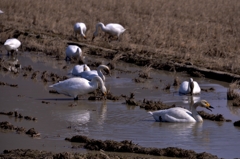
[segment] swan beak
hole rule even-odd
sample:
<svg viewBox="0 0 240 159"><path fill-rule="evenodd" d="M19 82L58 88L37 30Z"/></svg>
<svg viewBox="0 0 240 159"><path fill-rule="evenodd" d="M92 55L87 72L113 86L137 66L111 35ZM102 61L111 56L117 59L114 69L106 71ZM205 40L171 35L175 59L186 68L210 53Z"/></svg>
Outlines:
<svg viewBox="0 0 240 159"><path fill-rule="evenodd" d="M87 39L86 35L85 37L84 35L84 39Z"/></svg>
<svg viewBox="0 0 240 159"><path fill-rule="evenodd" d="M215 108L210 105L207 107L206 108L211 111L213 111L211 110Z"/></svg>

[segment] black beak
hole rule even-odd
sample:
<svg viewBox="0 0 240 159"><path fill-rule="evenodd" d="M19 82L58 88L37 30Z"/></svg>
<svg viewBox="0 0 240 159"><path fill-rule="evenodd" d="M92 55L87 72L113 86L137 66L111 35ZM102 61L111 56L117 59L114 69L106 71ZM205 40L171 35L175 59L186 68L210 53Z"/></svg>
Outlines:
<svg viewBox="0 0 240 159"><path fill-rule="evenodd" d="M213 108L214 110L214 107L210 106L205 108L209 109L208 110L212 111Z"/></svg>

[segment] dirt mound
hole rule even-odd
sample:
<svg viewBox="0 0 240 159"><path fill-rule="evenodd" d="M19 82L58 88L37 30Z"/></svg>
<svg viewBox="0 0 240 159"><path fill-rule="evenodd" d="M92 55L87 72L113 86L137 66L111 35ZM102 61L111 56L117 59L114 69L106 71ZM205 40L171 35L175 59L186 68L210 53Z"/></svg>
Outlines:
<svg viewBox="0 0 240 159"><path fill-rule="evenodd" d="M99 151L100 150L118 152L127 152L132 153L145 154L159 156L177 157L184 158L218 158L218 157L205 152L201 153L197 153L194 151L190 150L186 150L179 148L174 147L162 148L146 148L133 143L134 142L126 140L119 142L111 140L107 140L103 141L101 140L89 139L88 137L84 136L76 135L78 136L74 136L71 138L67 138L65 139L71 142L75 142L84 143L84 148L91 150L95 150Z"/></svg>
<svg viewBox="0 0 240 159"><path fill-rule="evenodd" d="M198 111L198 114L201 115L202 118L205 119L211 120L214 121L231 121L226 119L225 119L222 114L218 114L216 115L207 113L203 111Z"/></svg>
<svg viewBox="0 0 240 159"><path fill-rule="evenodd" d="M240 120L235 122L234 121L234 126L236 126L240 127Z"/></svg>

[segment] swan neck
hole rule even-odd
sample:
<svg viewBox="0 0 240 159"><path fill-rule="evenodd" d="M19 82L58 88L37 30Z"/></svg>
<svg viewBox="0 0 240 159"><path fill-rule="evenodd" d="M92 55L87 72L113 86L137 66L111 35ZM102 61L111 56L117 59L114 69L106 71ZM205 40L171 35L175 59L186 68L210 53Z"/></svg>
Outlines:
<svg viewBox="0 0 240 159"><path fill-rule="evenodd" d="M98 76L100 76L101 77L104 82L105 80L105 79L102 72L102 67L98 67L97 70Z"/></svg>
<svg viewBox="0 0 240 159"><path fill-rule="evenodd" d="M199 105L199 102L197 102L193 104L191 108L192 115L194 119L198 122L202 122L204 120L202 118L198 113L196 109Z"/></svg>
<svg viewBox="0 0 240 159"><path fill-rule="evenodd" d="M98 27L102 27L101 28L104 32L106 29L105 25L102 23L98 23L96 27L96 31L98 31Z"/></svg>
<svg viewBox="0 0 240 159"><path fill-rule="evenodd" d="M91 80L92 85L96 85L96 87L98 87L98 83L102 89L103 85L104 86L103 80L98 76L95 76L92 81Z"/></svg>
<svg viewBox="0 0 240 159"><path fill-rule="evenodd" d="M81 28L80 26L79 30L80 28L80 32L82 36L85 36L82 29Z"/></svg>

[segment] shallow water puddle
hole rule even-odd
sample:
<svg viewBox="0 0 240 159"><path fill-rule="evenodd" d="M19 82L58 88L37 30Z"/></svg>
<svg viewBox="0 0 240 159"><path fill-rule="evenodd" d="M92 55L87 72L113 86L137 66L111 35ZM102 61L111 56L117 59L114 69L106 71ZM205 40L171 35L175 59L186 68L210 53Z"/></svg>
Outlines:
<svg viewBox="0 0 240 159"><path fill-rule="evenodd" d="M0 111L4 112L17 111L23 115L36 117L38 121L29 121L3 115L0 115L0 121L8 121L15 126L24 127L27 129L34 127L41 134L40 138L34 139L24 134L16 134L14 131L10 132L1 129L0 141L1 139L0 152L5 149L24 148L30 148L57 151L80 151L79 149L71 149L72 143L67 142L63 139L77 135L85 135L91 138L105 140L110 139L118 141L127 140L132 140L133 142L145 147L155 147L159 148L172 147L177 147L185 149L191 149L197 152L208 152L216 155L219 157L230 158L239 157L239 152L240 142L236 140L240 133L240 129L233 126L233 122L240 118L240 108L232 107L230 102L226 101L226 95L228 83L202 78L193 78L199 83L201 88L214 88L215 90L211 92L202 92L200 96L195 96L194 99L206 99L214 108L212 112L199 108L197 110L203 110L208 113L217 114L221 114L227 119L231 119L232 122L218 122L206 120L202 123L163 123L155 122L147 111L136 106L127 106L124 99L117 101L91 101L87 100L88 96L83 96L77 101L73 101L72 98L61 95L49 93L48 87L51 83L44 84L39 78L31 79L31 76L23 77L22 73L16 74L0 72L0 81L18 85L18 87L0 86L1 92L0 100L1 102ZM150 79L142 83L138 83L134 82L142 68L129 64L118 62L116 66L117 70L112 70L112 77L106 76L106 85L113 95L117 96L134 94L137 100L142 100L144 99L157 101L159 100L169 105L174 104L188 108L189 97L185 96L179 96L177 92L178 88L171 86L171 89L167 91L163 90L166 84L173 84L175 74L167 72L155 70L151 70ZM66 75L75 64L68 64L64 61L58 61L42 55L32 55L27 53L18 56L18 60L22 67L31 65L34 71L38 71L42 72L46 70L62 75ZM181 81L188 80L189 76L183 73L176 73ZM1 58L7 59L7 56L1 54ZM101 61L106 64L106 60L97 58ZM68 68L63 69L64 65Z"/></svg>

